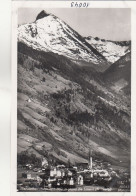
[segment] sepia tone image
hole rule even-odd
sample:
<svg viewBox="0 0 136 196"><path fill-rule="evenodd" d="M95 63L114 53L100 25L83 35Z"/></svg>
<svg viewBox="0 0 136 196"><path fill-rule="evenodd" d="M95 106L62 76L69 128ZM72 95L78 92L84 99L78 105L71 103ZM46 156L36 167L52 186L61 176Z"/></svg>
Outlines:
<svg viewBox="0 0 136 196"><path fill-rule="evenodd" d="M86 9L58 8L22 8L18 9L17 46L17 191L22 192L60 192L64 191L77 192L130 192L131 177L130 173L131 163L131 62L131 9L119 8L90 8Z"/></svg>

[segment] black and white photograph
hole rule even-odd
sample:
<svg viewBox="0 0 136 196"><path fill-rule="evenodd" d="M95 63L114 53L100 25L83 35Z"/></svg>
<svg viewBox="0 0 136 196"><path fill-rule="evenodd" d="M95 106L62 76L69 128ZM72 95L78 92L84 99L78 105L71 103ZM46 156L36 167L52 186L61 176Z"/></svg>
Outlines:
<svg viewBox="0 0 136 196"><path fill-rule="evenodd" d="M93 8L81 9L75 8L23 7L17 10L17 102L17 131L17 150L17 177L16 192L131 192L131 8Z"/></svg>

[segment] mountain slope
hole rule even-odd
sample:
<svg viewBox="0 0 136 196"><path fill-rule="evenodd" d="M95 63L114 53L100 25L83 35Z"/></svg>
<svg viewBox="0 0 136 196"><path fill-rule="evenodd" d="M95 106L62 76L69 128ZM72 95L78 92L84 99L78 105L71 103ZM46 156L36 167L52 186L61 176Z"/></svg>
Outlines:
<svg viewBox="0 0 136 196"><path fill-rule="evenodd" d="M37 17L34 23L22 25L18 27L18 111L17 115L18 121L18 154L24 151L31 154L33 153L38 157L44 156L48 160L53 159L60 163L68 163L69 161L73 164L81 162L88 162L89 151L93 149L93 159L97 158L98 160L107 161L119 167L129 167L130 163L130 137L131 133L130 120L130 102L127 96L119 91L115 91L111 86L121 78L129 80L130 75L125 74L130 67L130 54L127 54L114 64L110 66L106 59L81 36L67 25L55 16L42 11ZM104 70L109 67L104 73L98 73Z"/></svg>
<svg viewBox="0 0 136 196"><path fill-rule="evenodd" d="M129 166L129 161L130 151L129 147L130 143L130 115L129 110L127 107L127 99L124 97L115 96L104 86L97 81L97 75L91 71L89 66L87 70L77 64L72 62L69 58L49 52L38 51L33 49L22 43L18 43L18 150L18 154L26 149L29 153L29 149L38 156L43 156L48 159L49 153L58 161L62 163L66 163L70 160L74 164L77 162L87 162L88 158L89 150L92 149L94 158L102 159L110 162L116 165L120 165L120 159L122 162L122 166ZM26 137L32 136L32 141L26 141ZM22 138L20 143L20 136Z"/></svg>
<svg viewBox="0 0 136 196"><path fill-rule="evenodd" d="M106 66L108 65L107 61L103 55L102 55L95 49L89 44L85 41L85 39L76 32L65 23L61 20L55 16L51 14L48 14L44 11L42 11L37 17L35 22L27 24L22 25L18 27L18 41L26 44L34 49L41 50L39 51L51 52L68 57L74 61L76 60L81 61L85 61L94 64L94 68L98 66L96 65L102 64Z"/></svg>
<svg viewBox="0 0 136 196"><path fill-rule="evenodd" d="M85 38L88 43L90 44L106 58L108 62L113 63L118 60L123 56L131 51L131 42L129 41L119 41L121 42L107 40L98 38L98 37L95 38L90 36Z"/></svg>
<svg viewBox="0 0 136 196"><path fill-rule="evenodd" d="M126 90L124 91L128 94L130 94L131 78L131 54L130 52L128 53L122 57L108 68L103 74L103 77L106 82L111 83L111 88L117 91Z"/></svg>

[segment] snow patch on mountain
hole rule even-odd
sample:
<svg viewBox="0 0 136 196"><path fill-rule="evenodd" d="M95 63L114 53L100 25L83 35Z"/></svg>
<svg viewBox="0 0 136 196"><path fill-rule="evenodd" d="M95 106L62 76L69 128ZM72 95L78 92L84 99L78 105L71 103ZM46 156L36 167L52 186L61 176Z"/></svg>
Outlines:
<svg viewBox="0 0 136 196"><path fill-rule="evenodd" d="M52 52L57 53L57 54L66 56L74 60L82 60L96 64L98 64L102 62L106 62L106 59L98 53L96 53L89 47L79 38L77 33L66 24L58 18L55 16L51 14L47 15L46 13L46 17L41 18L32 23L22 25L18 27L18 41L24 43L30 47L37 50L41 50L47 52L51 51Z"/></svg>
<svg viewBox="0 0 136 196"><path fill-rule="evenodd" d="M117 42L101 39L97 38L97 37L95 38L91 36L90 36L86 38L86 41L90 44L96 49L106 58L108 62L113 63L129 52L130 52L130 46L127 42L126 46L125 44L121 44L121 42Z"/></svg>

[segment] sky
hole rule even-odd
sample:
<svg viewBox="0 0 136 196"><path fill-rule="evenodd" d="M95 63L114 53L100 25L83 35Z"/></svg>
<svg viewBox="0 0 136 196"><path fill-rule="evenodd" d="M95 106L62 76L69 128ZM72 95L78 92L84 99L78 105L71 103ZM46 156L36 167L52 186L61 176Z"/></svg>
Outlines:
<svg viewBox="0 0 136 196"><path fill-rule="evenodd" d="M83 36L90 36L97 37L110 40L121 41L130 40L131 38L131 10L128 8L89 8L85 9L77 8L52 8L54 9L48 8L20 8L18 11L18 24L23 24L33 22L35 21L37 15L44 9L47 13L51 13L55 15L65 22L69 25L80 34Z"/></svg>

